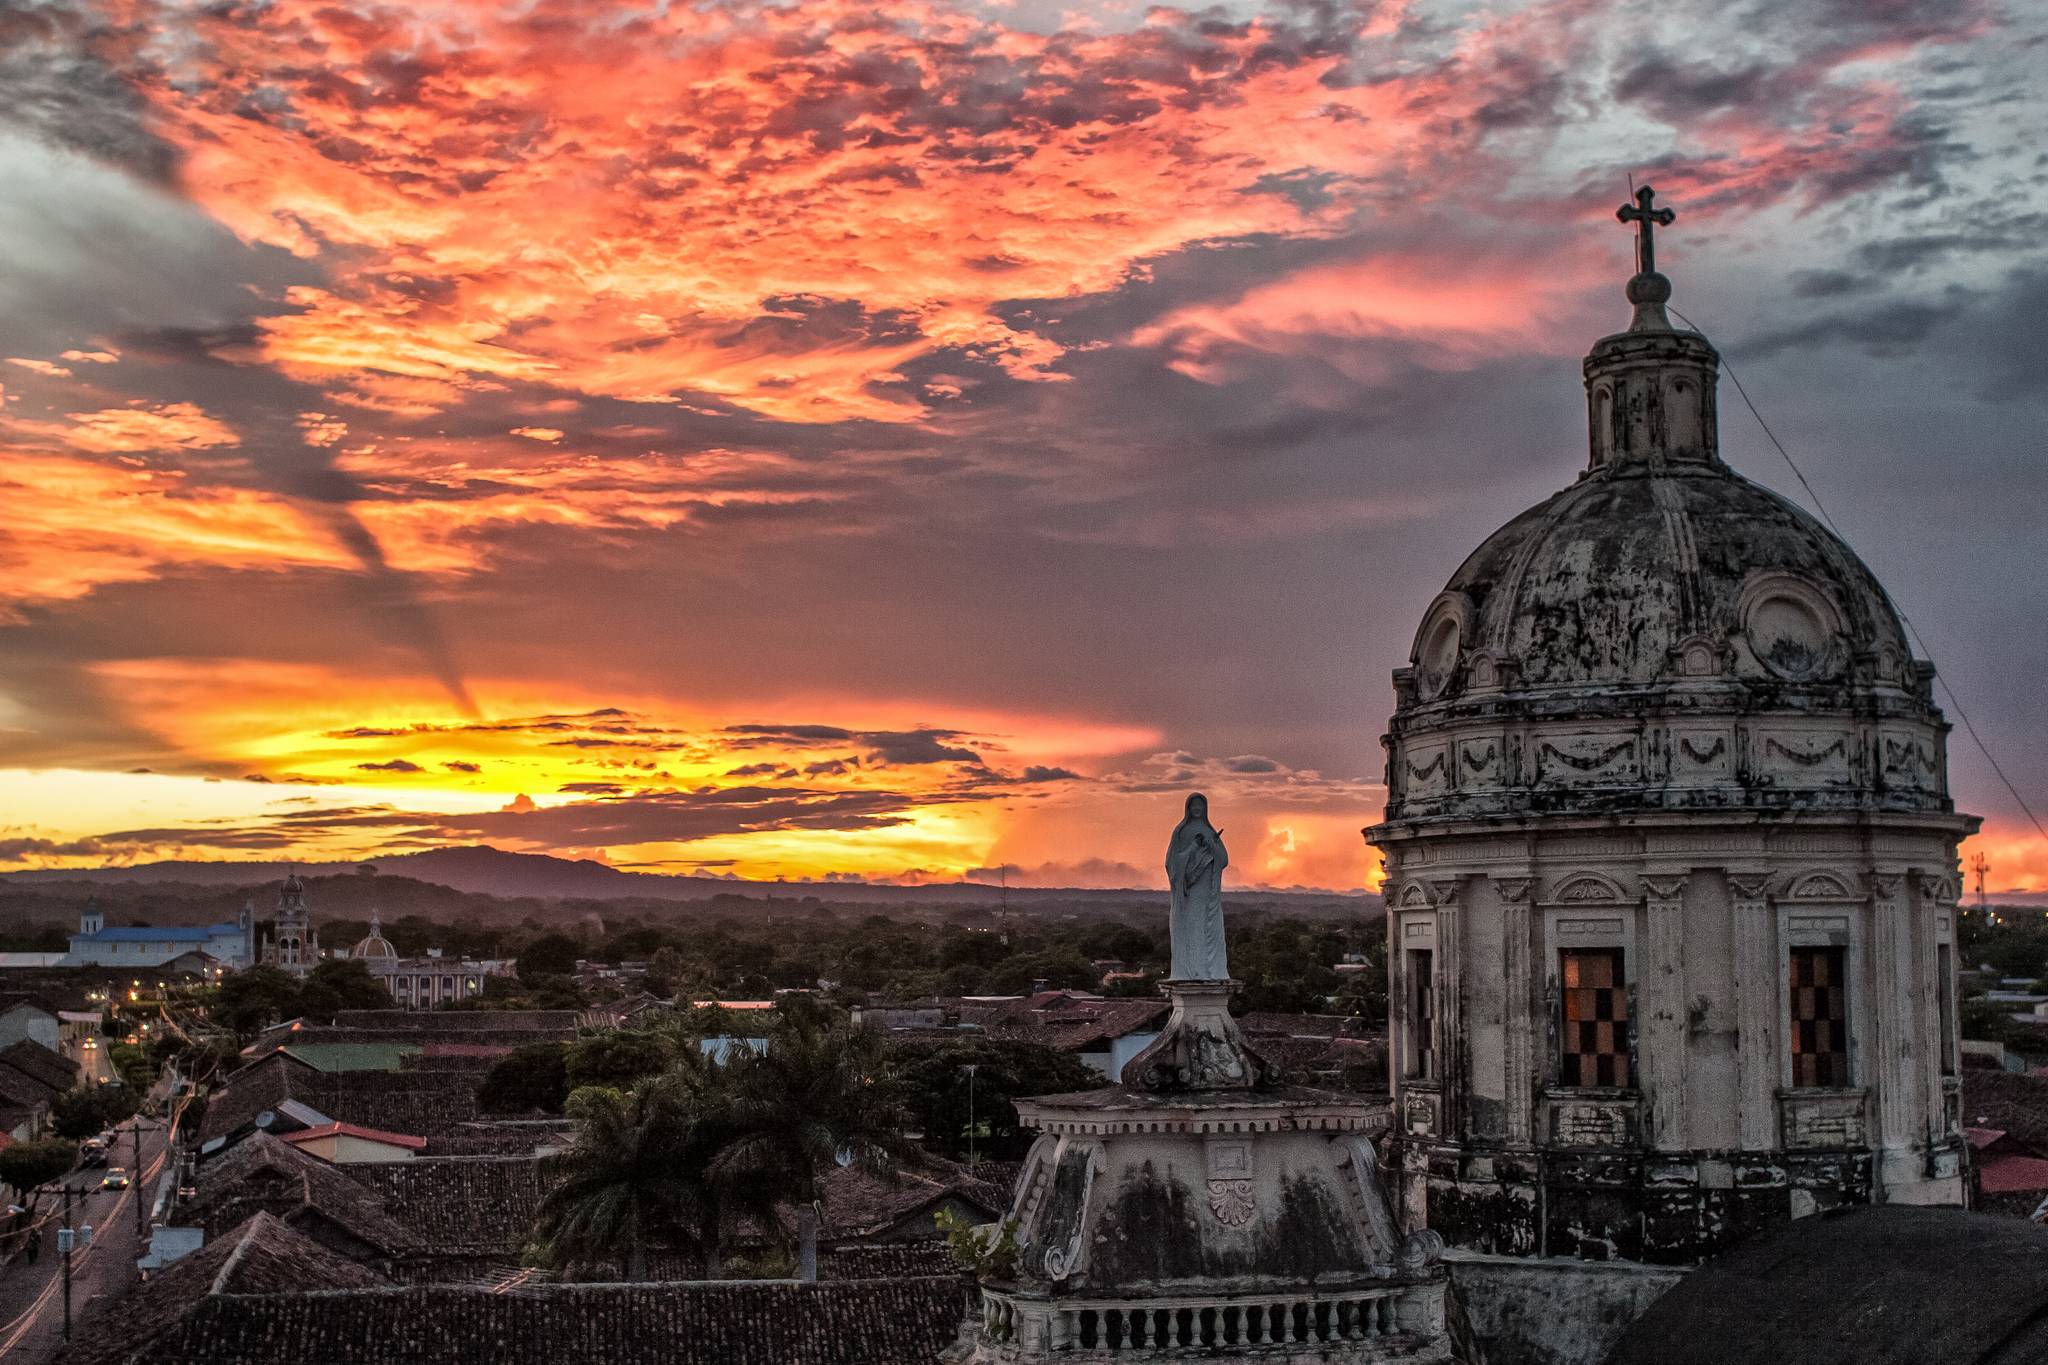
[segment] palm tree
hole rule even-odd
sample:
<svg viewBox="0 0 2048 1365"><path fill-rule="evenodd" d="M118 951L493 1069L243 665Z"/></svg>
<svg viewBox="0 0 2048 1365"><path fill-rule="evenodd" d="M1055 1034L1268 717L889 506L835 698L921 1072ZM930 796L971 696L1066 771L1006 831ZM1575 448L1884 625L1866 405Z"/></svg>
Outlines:
<svg viewBox="0 0 2048 1365"><path fill-rule="evenodd" d="M807 1207L819 1197L821 1177L839 1165L856 1164L873 1171L889 1173L910 1154L908 1091L893 1065L884 1037L875 1030L834 1024L822 1010L800 1006L785 1013L764 1052L738 1052L725 1063L723 1083L731 1094L730 1132L711 1168L712 1181L726 1193L727 1206L765 1229L777 1228L776 1205ZM807 1260L816 1231L813 1220L800 1218Z"/></svg>
<svg viewBox="0 0 2048 1365"><path fill-rule="evenodd" d="M691 1247L701 1245L703 1230L718 1226L718 1199L705 1180L714 1152L703 1145L714 1134L717 1098L686 1069L678 1068L647 1080L630 1092L590 1086L573 1093L567 1111L578 1123L573 1145L551 1160L560 1179L543 1201L534 1234L534 1251L542 1263L575 1277L600 1266L617 1266L630 1281L645 1280L647 1247L658 1241Z"/></svg>

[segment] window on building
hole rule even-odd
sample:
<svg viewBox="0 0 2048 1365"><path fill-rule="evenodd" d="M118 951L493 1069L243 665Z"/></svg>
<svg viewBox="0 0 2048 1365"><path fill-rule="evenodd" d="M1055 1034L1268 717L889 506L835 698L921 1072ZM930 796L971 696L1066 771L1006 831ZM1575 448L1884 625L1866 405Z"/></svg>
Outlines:
<svg viewBox="0 0 2048 1365"><path fill-rule="evenodd" d="M1939 1024L1941 1031L1939 1046L1942 1075L1953 1075L1958 1071L1958 1028L1952 947L1948 944L1938 944L1937 949Z"/></svg>
<svg viewBox="0 0 2048 1365"><path fill-rule="evenodd" d="M1410 1039L1408 1076L1412 1079L1429 1080L1435 1078L1434 1032L1436 1019L1433 972L1433 950L1408 950L1407 956L1410 999Z"/></svg>
<svg viewBox="0 0 2048 1365"><path fill-rule="evenodd" d="M1569 1087L1628 1087L1631 1083L1628 1032L1628 1004L1621 949L1564 949L1561 954L1562 1003L1560 1084Z"/></svg>
<svg viewBox="0 0 2048 1365"><path fill-rule="evenodd" d="M1790 949L1790 1037L1793 1087L1841 1087L1850 1084L1848 1067L1846 949L1841 946L1796 946Z"/></svg>

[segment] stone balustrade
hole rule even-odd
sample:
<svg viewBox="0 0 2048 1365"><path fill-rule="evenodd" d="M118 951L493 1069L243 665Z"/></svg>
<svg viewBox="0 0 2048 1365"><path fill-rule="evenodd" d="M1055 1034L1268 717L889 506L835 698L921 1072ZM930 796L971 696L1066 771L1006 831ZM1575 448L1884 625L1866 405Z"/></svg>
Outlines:
<svg viewBox="0 0 2048 1365"><path fill-rule="evenodd" d="M1407 1344L1423 1350L1441 1343L1444 1330L1444 1292L1441 1282L1311 1294L1164 1297L1139 1299L1032 1299L989 1288L983 1289L982 1340L984 1358L1003 1359L1006 1346L1021 1358L1059 1352L1080 1358L1169 1359L1231 1349L1242 1355L1326 1359L1328 1347L1349 1343L1376 1346L1372 1359L1400 1359Z"/></svg>

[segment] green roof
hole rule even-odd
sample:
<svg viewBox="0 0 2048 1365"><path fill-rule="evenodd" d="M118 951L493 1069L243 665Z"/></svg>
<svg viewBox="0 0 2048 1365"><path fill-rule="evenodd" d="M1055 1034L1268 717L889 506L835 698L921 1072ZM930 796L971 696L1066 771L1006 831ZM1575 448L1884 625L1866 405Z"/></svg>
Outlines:
<svg viewBox="0 0 2048 1365"><path fill-rule="evenodd" d="M409 1043L346 1043L296 1042L283 1049L321 1072L396 1071L401 1068L401 1058L419 1053L420 1045Z"/></svg>

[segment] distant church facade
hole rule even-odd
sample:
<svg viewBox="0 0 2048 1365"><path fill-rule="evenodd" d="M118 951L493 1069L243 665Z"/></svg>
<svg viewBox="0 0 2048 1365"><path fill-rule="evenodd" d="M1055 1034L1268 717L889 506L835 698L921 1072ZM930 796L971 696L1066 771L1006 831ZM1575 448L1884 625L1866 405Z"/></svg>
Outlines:
<svg viewBox="0 0 2048 1365"><path fill-rule="evenodd" d="M1693 1263L1759 1226L1844 1204L1965 1202L1955 955L1958 844L1977 824L1954 810L1946 785L1946 723L1932 700L1933 667L1914 658L1898 613L1857 555L1813 517L1728 468L1717 445L1715 349L1668 321L1648 233L1669 215L1645 200L1632 326L1597 343L1584 364L1590 431L1588 467L1570 487L1510 521L1472 554L1423 614L1386 738L1388 811L1367 835L1384 856L1392 1005L1393 1173L1407 1226L1433 1228L1455 1246L1497 1253Z"/></svg>

